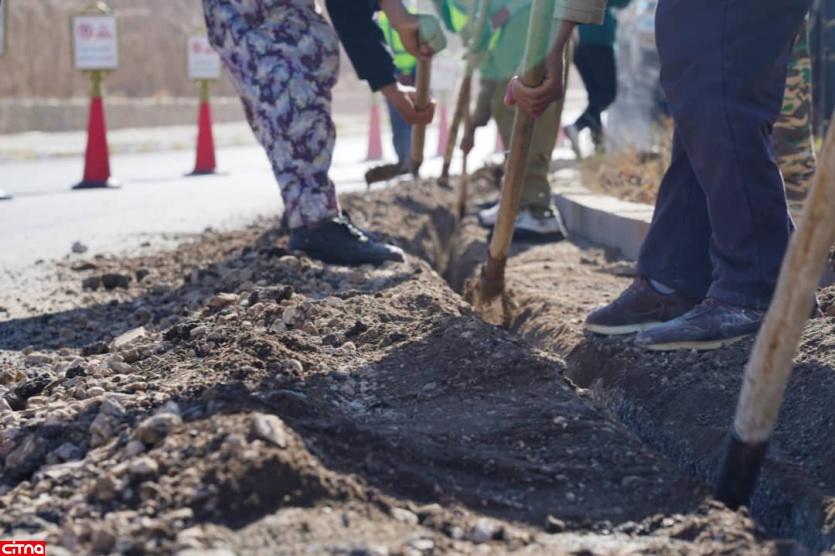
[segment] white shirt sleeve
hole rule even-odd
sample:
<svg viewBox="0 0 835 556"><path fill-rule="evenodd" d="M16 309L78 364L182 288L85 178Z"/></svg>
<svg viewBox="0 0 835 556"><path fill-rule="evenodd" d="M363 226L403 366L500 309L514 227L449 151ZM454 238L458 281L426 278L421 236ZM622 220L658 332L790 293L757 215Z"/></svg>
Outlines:
<svg viewBox="0 0 835 556"><path fill-rule="evenodd" d="M556 0L555 18L570 21L581 24L601 24L604 20L606 5L606 0Z"/></svg>

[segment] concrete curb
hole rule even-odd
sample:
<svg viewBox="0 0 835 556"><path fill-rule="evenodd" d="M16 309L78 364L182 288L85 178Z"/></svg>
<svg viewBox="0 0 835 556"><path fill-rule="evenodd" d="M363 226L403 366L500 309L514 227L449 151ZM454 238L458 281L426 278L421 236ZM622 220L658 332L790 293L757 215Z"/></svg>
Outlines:
<svg viewBox="0 0 835 556"><path fill-rule="evenodd" d="M578 171L571 169L563 169L554 175L552 184L555 200L569 233L602 246L619 250L626 257L633 260L637 259L652 218L653 207L646 204L623 201L611 196L593 193L580 184Z"/></svg>
<svg viewBox="0 0 835 556"><path fill-rule="evenodd" d="M551 184L555 202L558 207L570 234L605 247L619 250L623 256L631 260L636 260L652 219L653 209L652 205L624 201L611 196L593 193L580 184L579 171L572 169L563 169L553 175ZM835 283L835 269L828 265L821 278L820 287L825 287Z"/></svg>

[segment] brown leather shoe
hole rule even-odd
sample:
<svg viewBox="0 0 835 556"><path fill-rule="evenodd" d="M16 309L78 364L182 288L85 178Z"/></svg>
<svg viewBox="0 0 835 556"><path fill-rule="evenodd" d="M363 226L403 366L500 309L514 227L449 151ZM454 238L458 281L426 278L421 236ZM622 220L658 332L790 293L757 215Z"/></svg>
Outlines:
<svg viewBox="0 0 835 556"><path fill-rule="evenodd" d="M633 282L618 298L609 304L595 310L588 315L584 326L586 330L603 335L624 335L642 331L653 326L676 318L686 313L695 306L696 302L677 293L661 294L654 289L646 278L639 276Z"/></svg>

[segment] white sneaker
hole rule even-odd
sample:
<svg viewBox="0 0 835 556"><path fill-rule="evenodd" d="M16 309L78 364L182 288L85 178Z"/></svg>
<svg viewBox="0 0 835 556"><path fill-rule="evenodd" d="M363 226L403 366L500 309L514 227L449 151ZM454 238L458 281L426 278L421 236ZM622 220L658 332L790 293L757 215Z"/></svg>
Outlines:
<svg viewBox="0 0 835 556"><path fill-rule="evenodd" d="M565 126L563 130L570 143L573 152L578 160L583 159L582 152L580 146L580 140L579 131L575 125L571 124L572 125Z"/></svg>
<svg viewBox="0 0 835 556"><path fill-rule="evenodd" d="M568 235L558 211L554 206L544 216L540 217L534 215L530 209L524 209L519 213L514 226L514 237L521 240L554 241L566 238Z"/></svg>
<svg viewBox="0 0 835 556"><path fill-rule="evenodd" d="M479 222L481 226L489 228L494 227L497 221L499 208L499 203L497 203L492 206L488 208L479 211L478 216Z"/></svg>
<svg viewBox="0 0 835 556"><path fill-rule="evenodd" d="M529 208L523 208L517 216L514 227L514 238L525 240L556 240L568 237L568 235L558 210L554 206L542 217L535 216ZM478 216L480 224L486 228L493 228L497 222L499 203L479 212Z"/></svg>

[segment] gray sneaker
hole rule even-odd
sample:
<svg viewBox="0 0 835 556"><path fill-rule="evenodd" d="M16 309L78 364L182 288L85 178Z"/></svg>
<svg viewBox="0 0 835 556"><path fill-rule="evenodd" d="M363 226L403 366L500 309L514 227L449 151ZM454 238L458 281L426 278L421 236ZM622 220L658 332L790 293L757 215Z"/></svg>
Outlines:
<svg viewBox="0 0 835 556"><path fill-rule="evenodd" d="M655 351L670 351L682 349L692 349L702 351L715 350L734 343L758 331L765 317L766 311L736 306L714 299L708 298L685 314L667 322L649 328L637 334L635 342L638 346Z"/></svg>
<svg viewBox="0 0 835 556"><path fill-rule="evenodd" d="M618 298L606 305L596 309L588 315L584 327L587 331L606 336L625 335L643 331L686 314L695 306L696 302L677 293L663 294L655 290L648 279L638 275L633 282Z"/></svg>

